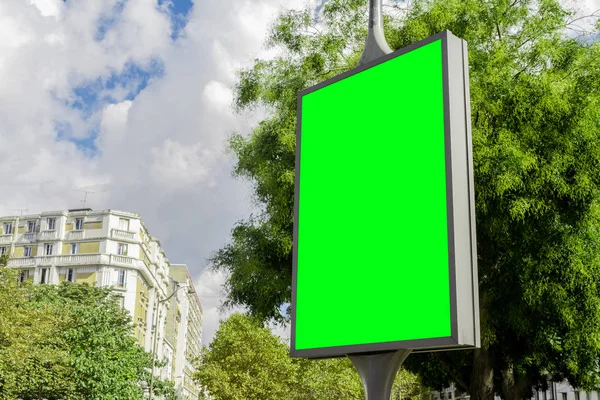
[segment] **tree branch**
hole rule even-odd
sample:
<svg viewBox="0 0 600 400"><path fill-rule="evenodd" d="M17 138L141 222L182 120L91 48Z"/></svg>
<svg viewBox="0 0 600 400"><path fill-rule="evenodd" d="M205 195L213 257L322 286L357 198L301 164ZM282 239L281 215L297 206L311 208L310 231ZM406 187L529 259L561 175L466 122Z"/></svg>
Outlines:
<svg viewBox="0 0 600 400"><path fill-rule="evenodd" d="M444 352L436 352L435 355L442 363L446 365L448 372L459 386L463 389L464 393L469 391L469 386L464 380L454 373L456 366Z"/></svg>

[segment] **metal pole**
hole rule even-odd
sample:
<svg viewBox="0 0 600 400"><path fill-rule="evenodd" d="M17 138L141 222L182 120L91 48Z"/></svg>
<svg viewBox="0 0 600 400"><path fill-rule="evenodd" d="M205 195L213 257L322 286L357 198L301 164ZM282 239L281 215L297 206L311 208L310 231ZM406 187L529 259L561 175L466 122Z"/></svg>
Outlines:
<svg viewBox="0 0 600 400"><path fill-rule="evenodd" d="M364 50L358 62L357 67L367 63L392 52L384 36L382 9L382 0L369 0L369 16L368 35Z"/></svg>
<svg viewBox="0 0 600 400"><path fill-rule="evenodd" d="M394 352L359 355L348 355L348 357L354 365L360 376L365 393L366 400L389 400L394 380L397 373L401 365L408 355L410 354L411 350L399 350Z"/></svg>

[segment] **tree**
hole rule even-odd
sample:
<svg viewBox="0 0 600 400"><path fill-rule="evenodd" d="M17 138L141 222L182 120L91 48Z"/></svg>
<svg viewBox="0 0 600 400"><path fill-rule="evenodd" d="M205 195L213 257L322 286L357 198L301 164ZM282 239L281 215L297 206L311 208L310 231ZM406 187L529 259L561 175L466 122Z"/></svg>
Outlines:
<svg viewBox="0 0 600 400"><path fill-rule="evenodd" d="M196 379L204 385L215 399L248 400L262 399L266 400L284 398L293 384L296 367L290 363L286 353L286 346L256 321L241 314L234 314L225 322L221 324L208 348L202 350L197 366Z"/></svg>
<svg viewBox="0 0 600 400"><path fill-rule="evenodd" d="M28 400L143 399L140 382L149 380L149 372L152 364L150 355L137 345L133 336L131 318L126 310L121 309L111 289L63 282L59 285L33 285L29 282L18 283L18 270L0 267L0 399L17 399ZM156 394L168 400L174 399L175 391L172 382L155 380Z"/></svg>
<svg viewBox="0 0 600 400"><path fill-rule="evenodd" d="M62 315L48 313L38 307L31 307L31 300L34 294L32 285L28 281L18 283L18 270L6 268L8 257L3 257L0 261L0 399L14 399L19 398L24 400L44 398L49 399L66 399L73 387L70 377L68 353L65 349L66 344L60 336L60 328L64 320Z"/></svg>
<svg viewBox="0 0 600 400"><path fill-rule="evenodd" d="M60 336L64 341L69 354L70 368L70 378L74 385L69 398L80 399L143 399L143 393L140 386L140 382L149 380L149 369L152 365L151 356L138 346L132 334L133 327L129 313L120 307L115 296L109 288L96 287L85 284L74 284L66 281L58 285L38 285L35 292L34 303L52 313L59 313L67 317L61 328ZM159 381L158 387L165 390L170 387ZM172 393L162 393L158 390L157 394L172 395Z"/></svg>
<svg viewBox="0 0 600 400"><path fill-rule="evenodd" d="M469 53L475 180L482 348L474 351L411 355L406 364L423 375L426 383L440 385L453 381L476 400L490 400L495 393L512 400L528 397L535 386L545 387L548 374L555 380L567 379L572 385L586 389L600 385L598 360L600 356L600 257L600 196L600 47L597 41L599 24L589 34L577 28L581 22L557 0L493 0L484 2L455 0L418 0L393 3L385 13L386 32L391 48L399 48L446 29L469 42ZM228 272L226 304L246 306L257 318L284 322L289 315L279 310L290 301L293 210L296 92L356 66L366 35L366 0L329 0L315 19L310 10L284 12L270 31L267 44L280 50L280 55L271 61L256 60L253 67L240 72L235 99L236 109L241 112L264 106L268 115L248 136L234 135L229 143L237 158L235 174L252 182L256 199L264 211L241 222L233 229L231 242L212 256L213 267Z"/></svg>
<svg viewBox="0 0 600 400"><path fill-rule="evenodd" d="M275 335L256 318L237 313L222 322L209 347L202 350L200 357L197 361L195 379L205 387L216 400L275 400L360 399L364 398L359 377L348 359L317 360L295 359L290 358L288 345ZM416 398L421 388L417 378L406 371L401 371L397 377L397 381L412 382L412 392L405 392L403 398Z"/></svg>

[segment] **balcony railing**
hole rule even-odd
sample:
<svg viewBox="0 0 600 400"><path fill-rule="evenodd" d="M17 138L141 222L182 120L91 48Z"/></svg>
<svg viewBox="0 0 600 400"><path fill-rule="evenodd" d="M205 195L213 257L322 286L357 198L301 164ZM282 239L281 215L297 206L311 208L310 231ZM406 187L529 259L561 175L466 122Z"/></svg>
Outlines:
<svg viewBox="0 0 600 400"><path fill-rule="evenodd" d="M73 254L71 255L64 255L54 256L53 264L96 264L107 263L103 259L106 255L98 254Z"/></svg>
<svg viewBox="0 0 600 400"><path fill-rule="evenodd" d="M135 232L126 231L117 229L112 229L111 232L111 237L121 239L131 240L135 240Z"/></svg>
<svg viewBox="0 0 600 400"><path fill-rule="evenodd" d="M144 265L140 260L130 257L116 255L102 254L74 254L72 255L40 256L34 257L13 258L9 260L9 266L20 267L30 265L34 266L43 265L87 265L91 264L102 265L112 265L136 267L140 267Z"/></svg>
<svg viewBox="0 0 600 400"><path fill-rule="evenodd" d="M138 261L137 259L125 256L115 255L109 255L110 259L109 263L112 264L126 265L129 266L137 265Z"/></svg>
<svg viewBox="0 0 600 400"><path fill-rule="evenodd" d="M58 232L55 230L47 230L49 231L44 231L40 232L39 236L39 240L45 241L48 240L56 240L58 237Z"/></svg>
<svg viewBox="0 0 600 400"><path fill-rule="evenodd" d="M27 258L16 258L10 259L8 265L10 266L19 267L28 266L32 266L36 265L35 260L32 256Z"/></svg>
<svg viewBox="0 0 600 400"><path fill-rule="evenodd" d="M2 234L4 235L0 235L0 244L10 244L12 240L13 235L11 234Z"/></svg>
<svg viewBox="0 0 600 400"><path fill-rule="evenodd" d="M68 237L69 240L75 240L84 239L85 237L85 231L83 230L73 230L75 231L70 231Z"/></svg>
<svg viewBox="0 0 600 400"><path fill-rule="evenodd" d="M36 240L36 233L34 232L30 232L32 233L25 233L21 236L20 241L23 242L35 242Z"/></svg>

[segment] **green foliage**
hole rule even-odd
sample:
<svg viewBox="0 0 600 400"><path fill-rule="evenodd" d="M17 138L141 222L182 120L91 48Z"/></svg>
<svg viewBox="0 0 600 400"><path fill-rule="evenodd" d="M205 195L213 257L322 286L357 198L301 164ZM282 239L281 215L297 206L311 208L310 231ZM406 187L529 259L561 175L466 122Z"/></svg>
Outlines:
<svg viewBox="0 0 600 400"><path fill-rule="evenodd" d="M363 399L364 395L359 377L348 359L312 360L290 358L288 345L276 336L257 319L243 314L234 314L222 323L208 348L204 348L196 365L197 371L195 377L216 400L272 400ZM405 385L402 395L403 399L417 398L422 389L419 381L416 376L403 370L398 374L394 390L395 395L394 399L399 398L400 390L397 383L401 382Z"/></svg>
<svg viewBox="0 0 600 400"><path fill-rule="evenodd" d="M33 285L28 281L18 283L18 270L0 267L0 400L18 398L25 400L44 398L48 400L119 399L135 400L144 398L139 383L149 380L149 369L152 364L150 355L137 345L132 335L132 325L130 315L120 307L110 289L66 282L57 285ZM172 382L157 381L155 393L173 400L175 392Z"/></svg>
<svg viewBox="0 0 600 400"><path fill-rule="evenodd" d="M430 384L440 385L452 380L475 398L490 398L495 392L512 399L527 397L534 385L544 386L547 374L582 388L599 387L600 329L600 235L600 45L592 40L599 26L590 34L575 31L573 12L563 8L558 0L493 0L484 2L456 0L418 0L395 3L385 9L386 36L392 48L399 48L446 29L469 42L469 52L481 310L482 351L413 355L406 362ZM284 321L287 317L280 307L290 302L293 211L296 92L354 67L365 43L367 0L331 0L326 3L316 24L310 11L290 11L282 14L268 36L268 45L281 49L280 56L270 61L256 60L252 68L240 72L236 95L236 108L241 111L260 106L267 108L268 115L249 136L234 135L230 143L238 159L235 174L253 183L256 199L265 212L239 223L233 231L232 241L212 257L214 267L228 272L228 304L247 306L251 314L265 320Z"/></svg>
<svg viewBox="0 0 600 400"><path fill-rule="evenodd" d="M145 368L151 365L150 355L137 345L131 333L132 329L131 319L126 310L121 309L108 288L98 288L83 284L73 284L64 281L59 286L49 285L36 286L34 301L38 306L57 314L61 314L67 317L67 321L62 327L60 335L68 346L70 359L71 379L75 387L71 395L84 399L128 399L143 398L139 383L146 372Z"/></svg>
<svg viewBox="0 0 600 400"><path fill-rule="evenodd" d="M266 329L262 328L256 321L239 314L235 314L221 325L208 349L203 348L197 368L197 380L207 387L211 395L217 399L243 400L274 399L284 398L293 383L296 369L290 362L286 352L286 346L282 343Z"/></svg>
<svg viewBox="0 0 600 400"><path fill-rule="evenodd" d="M68 354L65 350L65 343L60 336L60 327L64 320L63 315L48 313L36 307L32 307L31 301L34 291L29 282L18 283L18 271L0 266L0 399L14 399L18 397L24 400L32 398L38 399L41 391L48 399L65 398L73 388L69 375L69 363ZM6 266L7 257L2 263Z"/></svg>

